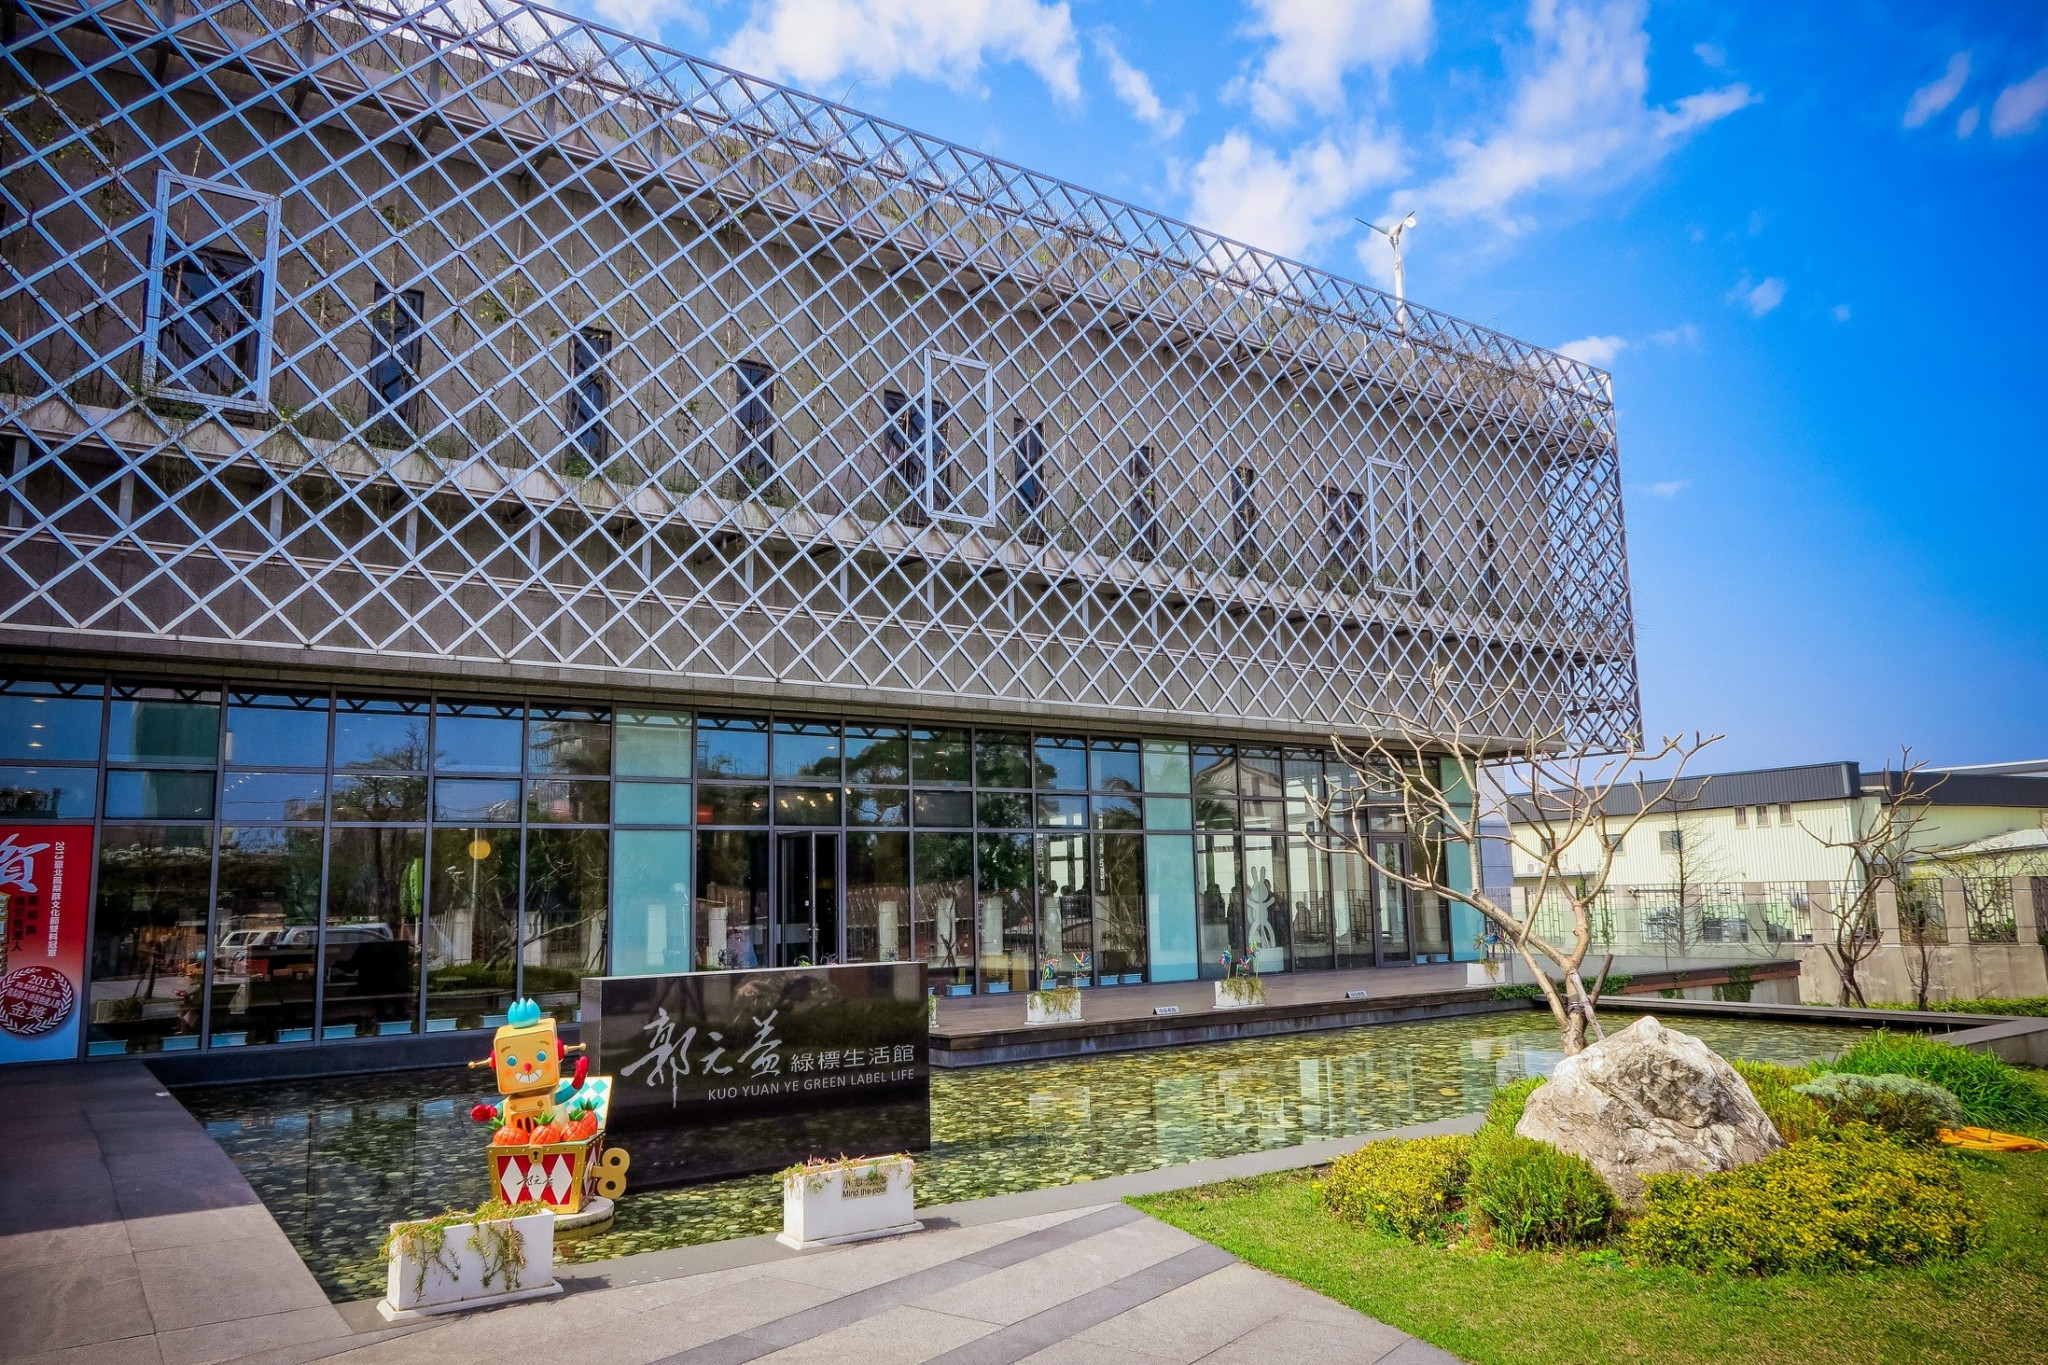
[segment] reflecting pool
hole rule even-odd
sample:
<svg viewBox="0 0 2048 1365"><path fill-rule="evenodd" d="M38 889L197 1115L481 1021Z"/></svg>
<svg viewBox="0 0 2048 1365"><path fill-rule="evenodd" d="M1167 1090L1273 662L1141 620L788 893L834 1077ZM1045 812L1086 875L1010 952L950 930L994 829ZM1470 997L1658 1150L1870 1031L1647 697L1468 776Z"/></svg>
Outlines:
<svg viewBox="0 0 2048 1365"><path fill-rule="evenodd" d="M932 1073L933 1149L919 1161L919 1203L931 1205L1034 1189L1412 1124L1479 1111L1498 1085L1549 1070L1560 1057L1546 1016L1532 1011L1360 1028L1051 1062ZM332 1298L353 1299L382 1293L385 1271L375 1252L389 1221L480 1204L490 1194L482 1130L467 1114L481 1093L476 1072L450 1070L180 1091L179 1097L238 1164ZM560 1248L565 1260L584 1261L777 1230L781 1215L779 1187L766 1175L678 1189L627 1193L611 1232ZM1694 1018L1673 1021L1726 1056L1798 1063L1840 1050L1864 1031L1855 1028Z"/></svg>

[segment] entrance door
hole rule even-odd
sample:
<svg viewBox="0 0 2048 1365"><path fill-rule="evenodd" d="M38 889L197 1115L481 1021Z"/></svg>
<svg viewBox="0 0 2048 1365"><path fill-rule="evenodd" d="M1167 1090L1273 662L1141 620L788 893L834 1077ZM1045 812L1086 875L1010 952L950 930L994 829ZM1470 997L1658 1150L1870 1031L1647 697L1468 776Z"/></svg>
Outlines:
<svg viewBox="0 0 2048 1365"><path fill-rule="evenodd" d="M835 964L841 960L838 858L838 834L805 832L776 834L776 897L773 965L783 966Z"/></svg>
<svg viewBox="0 0 2048 1365"><path fill-rule="evenodd" d="M1409 887L1375 869L1372 875L1377 921L1377 957L1381 963L1407 961L1411 957L1410 934ZM1373 838L1373 859L1382 867L1406 873L1408 849L1406 840Z"/></svg>

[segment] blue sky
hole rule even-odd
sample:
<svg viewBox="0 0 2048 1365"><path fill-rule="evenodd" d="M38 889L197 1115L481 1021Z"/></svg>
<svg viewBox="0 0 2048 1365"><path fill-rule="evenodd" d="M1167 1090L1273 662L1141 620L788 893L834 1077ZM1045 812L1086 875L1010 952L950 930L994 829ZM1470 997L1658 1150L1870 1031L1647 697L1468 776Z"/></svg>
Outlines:
<svg viewBox="0 0 2048 1365"><path fill-rule="evenodd" d="M1938 764L2048 757L2048 227L2048 8L2035 4L1872 5L1616 0L1098 0L583 0L596 17L1354 276L1386 282L1386 249L1352 221L1414 210L1407 287L1417 301L1610 366L1620 413L1647 728L1726 732L1704 765L1720 769L1845 758L1877 763L1904 743Z"/></svg>

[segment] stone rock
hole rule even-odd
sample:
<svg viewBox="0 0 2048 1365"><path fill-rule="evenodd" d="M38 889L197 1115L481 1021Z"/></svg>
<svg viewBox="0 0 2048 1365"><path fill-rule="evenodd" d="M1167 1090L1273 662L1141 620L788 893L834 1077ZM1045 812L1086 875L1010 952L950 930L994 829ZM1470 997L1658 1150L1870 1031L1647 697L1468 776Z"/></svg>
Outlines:
<svg viewBox="0 0 2048 1365"><path fill-rule="evenodd" d="M1666 1173L1712 1174L1756 1162L1785 1144L1739 1074L1697 1038L1668 1029L1648 1016L1560 1063L1549 1081L1534 1091L1515 1132L1585 1157L1627 1208L1642 1208L1645 1176Z"/></svg>

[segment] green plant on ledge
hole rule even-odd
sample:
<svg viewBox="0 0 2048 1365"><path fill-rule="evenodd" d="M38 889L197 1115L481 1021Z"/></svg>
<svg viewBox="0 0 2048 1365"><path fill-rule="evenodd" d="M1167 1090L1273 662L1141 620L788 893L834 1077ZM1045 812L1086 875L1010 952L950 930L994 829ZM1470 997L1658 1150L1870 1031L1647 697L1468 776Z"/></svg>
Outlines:
<svg viewBox="0 0 2048 1365"><path fill-rule="evenodd" d="M1267 986L1257 973L1255 957L1252 952L1236 953L1226 951L1220 955L1220 960L1225 969L1225 977L1217 983L1222 997L1236 1005L1243 1006L1263 1003L1267 998Z"/></svg>
<svg viewBox="0 0 2048 1365"><path fill-rule="evenodd" d="M429 1268L437 1265L444 1275L454 1275L457 1267L448 1259L447 1232L452 1227L471 1225L470 1243L482 1260L485 1288L501 1277L507 1291L515 1286L526 1265L524 1241L511 1221L520 1215L501 1199L491 1199L473 1211L451 1209L430 1218L393 1224L379 1251L387 1259L395 1254L412 1259L414 1270L413 1294L422 1296Z"/></svg>
<svg viewBox="0 0 2048 1365"><path fill-rule="evenodd" d="M1064 987L1050 987L1030 992L1028 997L1029 1003L1045 1013L1055 1015L1078 1015L1081 1005L1081 995L1078 987L1068 986Z"/></svg>

